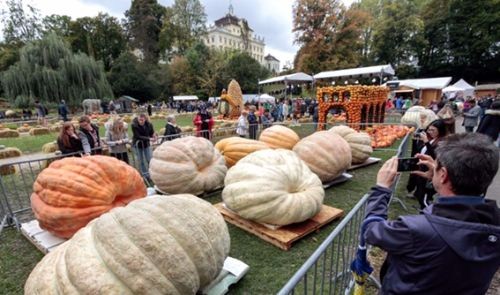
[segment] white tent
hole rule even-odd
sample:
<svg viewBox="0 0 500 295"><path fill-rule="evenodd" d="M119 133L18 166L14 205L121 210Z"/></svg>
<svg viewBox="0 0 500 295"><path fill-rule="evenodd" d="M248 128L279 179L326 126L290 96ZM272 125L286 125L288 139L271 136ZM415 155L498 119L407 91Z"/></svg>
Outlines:
<svg viewBox="0 0 500 295"><path fill-rule="evenodd" d="M322 79L331 79L350 78L367 77L394 76L395 72L391 65L387 64L388 65L382 65L367 67L346 69L333 71L329 71L321 72L313 76L317 80Z"/></svg>
<svg viewBox="0 0 500 295"><path fill-rule="evenodd" d="M196 96L174 96L173 99L174 101L187 100L198 100L198 97Z"/></svg>
<svg viewBox="0 0 500 295"><path fill-rule="evenodd" d="M452 78L450 77L441 77L439 78L431 78L415 79L411 79L392 81L385 83L384 85L394 84L398 84L400 86L404 86L409 87L415 89L442 89L448 86Z"/></svg>
<svg viewBox="0 0 500 295"><path fill-rule="evenodd" d="M461 79L455 83L454 84L443 89L443 91L448 97L452 98L456 96L462 91L463 97L472 96L474 95L474 92L475 88L464 80L462 79Z"/></svg>
<svg viewBox="0 0 500 295"><path fill-rule="evenodd" d="M271 96L267 94L263 94L258 97L258 101L261 103L268 103L275 104L275 97Z"/></svg>
<svg viewBox="0 0 500 295"><path fill-rule="evenodd" d="M313 77L302 72L298 72L293 74L275 77L262 81L259 82L259 85L277 83L293 84L296 83L308 83L313 81Z"/></svg>

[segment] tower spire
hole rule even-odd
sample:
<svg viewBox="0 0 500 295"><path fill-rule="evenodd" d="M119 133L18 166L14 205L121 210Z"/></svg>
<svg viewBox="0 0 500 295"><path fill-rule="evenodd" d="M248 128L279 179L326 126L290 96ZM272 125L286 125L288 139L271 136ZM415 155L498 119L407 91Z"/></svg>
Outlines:
<svg viewBox="0 0 500 295"><path fill-rule="evenodd" d="M229 0L229 15L234 15L234 9L232 4L232 0Z"/></svg>

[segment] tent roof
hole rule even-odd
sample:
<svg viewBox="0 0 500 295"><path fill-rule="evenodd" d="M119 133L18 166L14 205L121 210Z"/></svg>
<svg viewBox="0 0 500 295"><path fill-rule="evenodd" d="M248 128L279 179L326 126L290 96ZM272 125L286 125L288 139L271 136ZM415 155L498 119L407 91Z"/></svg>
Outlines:
<svg viewBox="0 0 500 295"><path fill-rule="evenodd" d="M447 87L442 90L444 92L457 92L462 91L465 89L452 85L451 85Z"/></svg>
<svg viewBox="0 0 500 295"><path fill-rule="evenodd" d="M124 95L119 98L119 99L123 98L134 102L139 102L139 100L129 96Z"/></svg>
<svg viewBox="0 0 500 295"><path fill-rule="evenodd" d="M437 78L415 79L411 79L395 81L389 81L392 83L399 83L399 86L405 86L410 87L416 89L442 89L446 87L450 82L452 78L450 77L439 77L441 78Z"/></svg>
<svg viewBox="0 0 500 295"><path fill-rule="evenodd" d="M382 65L366 67L346 69L333 71L328 71L317 73L319 74L314 75L314 79L329 79L345 77L367 77L375 75L379 75L381 74L387 76L387 75L391 76L395 74L394 70L390 64L385 64L387 65Z"/></svg>
<svg viewBox="0 0 500 295"><path fill-rule="evenodd" d="M292 82L290 83L297 82L312 82L313 78L313 77L302 72L298 72L293 74L280 76L272 78L262 81L259 82L259 85L266 84L276 83L285 82Z"/></svg>
<svg viewBox="0 0 500 295"><path fill-rule="evenodd" d="M174 101L183 100L198 100L198 97L196 96L174 96L173 99Z"/></svg>
<svg viewBox="0 0 500 295"><path fill-rule="evenodd" d="M474 88L474 86L473 86L468 83L463 79L460 79L460 80L453 84L452 86L454 86L460 88L464 90L471 89L473 90Z"/></svg>
<svg viewBox="0 0 500 295"><path fill-rule="evenodd" d="M500 84L484 84L482 85L477 85L475 88L475 90L493 90L500 89Z"/></svg>
<svg viewBox="0 0 500 295"><path fill-rule="evenodd" d="M274 99L274 97L269 95L269 94L266 93L261 95L258 97L261 99Z"/></svg>

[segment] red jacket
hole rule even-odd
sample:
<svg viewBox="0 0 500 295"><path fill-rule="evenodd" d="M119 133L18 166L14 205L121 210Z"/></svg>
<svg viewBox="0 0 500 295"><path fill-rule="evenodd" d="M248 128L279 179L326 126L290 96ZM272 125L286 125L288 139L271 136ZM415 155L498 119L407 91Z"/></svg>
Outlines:
<svg viewBox="0 0 500 295"><path fill-rule="evenodd" d="M193 123L196 127L196 134L197 136L201 136L201 131L204 130L208 130L211 132L213 128L214 122L214 120L210 113L203 114L199 113L193 118ZM208 122L205 121L208 120Z"/></svg>

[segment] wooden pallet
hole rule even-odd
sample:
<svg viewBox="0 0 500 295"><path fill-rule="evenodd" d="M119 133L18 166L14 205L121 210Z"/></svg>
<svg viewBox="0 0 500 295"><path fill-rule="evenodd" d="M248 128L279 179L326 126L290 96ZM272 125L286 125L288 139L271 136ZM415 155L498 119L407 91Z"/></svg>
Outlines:
<svg viewBox="0 0 500 295"><path fill-rule="evenodd" d="M205 192L197 196L201 198L207 198L212 196L216 194L219 194L223 189L223 187L219 187L214 190L209 192ZM156 192L163 195L169 195L169 193L164 192L155 185L153 188L157 191Z"/></svg>
<svg viewBox="0 0 500 295"><path fill-rule="evenodd" d="M42 252L46 254L54 250L60 245L67 240L55 236L45 230L41 229L37 220L32 220L32 221L21 224L21 233L36 247Z"/></svg>
<svg viewBox="0 0 500 295"><path fill-rule="evenodd" d="M353 165L347 170L349 171L365 167L371 165L375 164L381 161L381 158L369 157L365 162L360 164Z"/></svg>
<svg viewBox="0 0 500 295"><path fill-rule="evenodd" d="M352 175L344 172L338 177L331 181L327 183L323 183L323 188L326 189L327 189L335 185L340 184L349 180L353 177Z"/></svg>
<svg viewBox="0 0 500 295"><path fill-rule="evenodd" d="M323 205L321 210L318 214L306 221L281 227L276 229L272 229L262 224L252 221L244 219L226 208L222 202L214 205L216 208L223 216L226 221L248 232L253 234L285 251L289 250L294 242L317 230L330 222L343 216L343 210L325 205Z"/></svg>

